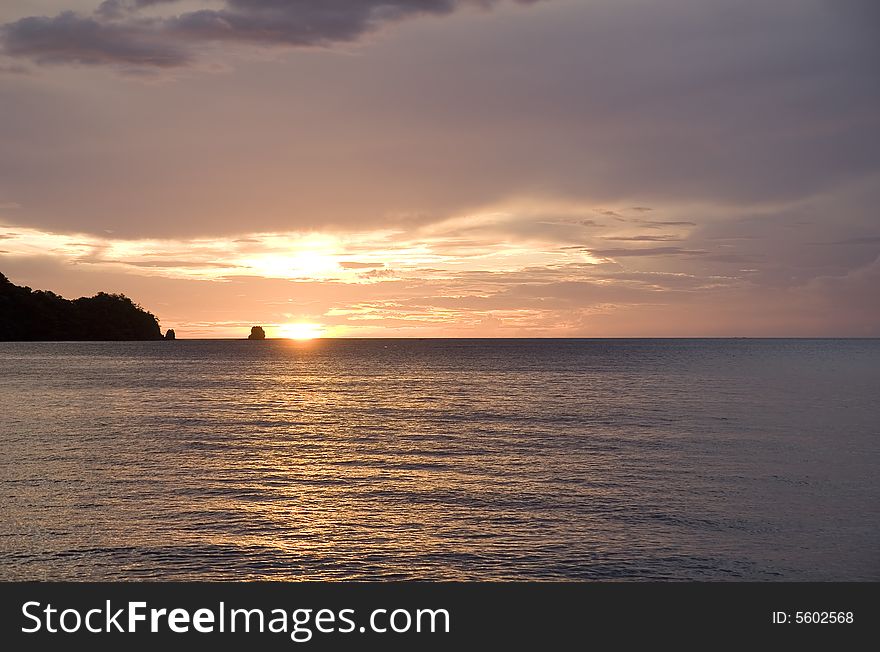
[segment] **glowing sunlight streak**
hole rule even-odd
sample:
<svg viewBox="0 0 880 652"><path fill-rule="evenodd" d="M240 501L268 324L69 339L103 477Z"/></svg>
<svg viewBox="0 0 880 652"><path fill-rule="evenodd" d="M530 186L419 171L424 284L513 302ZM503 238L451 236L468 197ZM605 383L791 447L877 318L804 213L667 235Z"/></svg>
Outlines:
<svg viewBox="0 0 880 652"><path fill-rule="evenodd" d="M326 330L322 325L313 323L304 322L284 324L278 327L276 331L276 336L282 338L297 340L310 340L326 336Z"/></svg>

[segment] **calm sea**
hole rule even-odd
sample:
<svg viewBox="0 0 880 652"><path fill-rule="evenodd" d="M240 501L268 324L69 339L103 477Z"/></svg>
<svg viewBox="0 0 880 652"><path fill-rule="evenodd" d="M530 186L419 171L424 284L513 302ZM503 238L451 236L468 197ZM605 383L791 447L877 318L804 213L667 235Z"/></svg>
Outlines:
<svg viewBox="0 0 880 652"><path fill-rule="evenodd" d="M178 579L687 580L880 580L880 340L428 340L192 341L142 343L0 343L0 579Z"/></svg>

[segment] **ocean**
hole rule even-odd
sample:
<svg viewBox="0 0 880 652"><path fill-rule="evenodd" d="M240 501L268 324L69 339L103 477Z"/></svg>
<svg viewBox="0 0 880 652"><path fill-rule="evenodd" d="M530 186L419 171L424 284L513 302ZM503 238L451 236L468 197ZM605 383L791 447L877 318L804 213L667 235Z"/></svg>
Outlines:
<svg viewBox="0 0 880 652"><path fill-rule="evenodd" d="M424 340L336 340L297 341L178 340L171 342L67 343L0 343L0 580L880 580L880 340L639 339Z"/></svg>

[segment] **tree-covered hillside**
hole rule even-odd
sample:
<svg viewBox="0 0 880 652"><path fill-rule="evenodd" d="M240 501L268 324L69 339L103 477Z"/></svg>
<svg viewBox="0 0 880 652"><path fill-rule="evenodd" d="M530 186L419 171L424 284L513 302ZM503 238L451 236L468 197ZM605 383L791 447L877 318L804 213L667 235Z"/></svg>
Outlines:
<svg viewBox="0 0 880 652"><path fill-rule="evenodd" d="M11 341L72 340L162 340L158 319L124 295L101 292L92 297L68 300L51 292L16 286L0 272L0 340Z"/></svg>

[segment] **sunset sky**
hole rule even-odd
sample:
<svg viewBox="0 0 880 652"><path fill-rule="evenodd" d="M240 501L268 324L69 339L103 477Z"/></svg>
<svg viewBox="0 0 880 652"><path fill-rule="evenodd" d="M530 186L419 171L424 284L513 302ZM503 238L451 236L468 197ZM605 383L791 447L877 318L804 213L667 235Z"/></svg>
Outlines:
<svg viewBox="0 0 880 652"><path fill-rule="evenodd" d="M862 0L98 0L4 0L0 5L0 270L14 282L74 297L104 291L129 294L181 337L244 337L258 323L272 336L880 336L880 2Z"/></svg>

